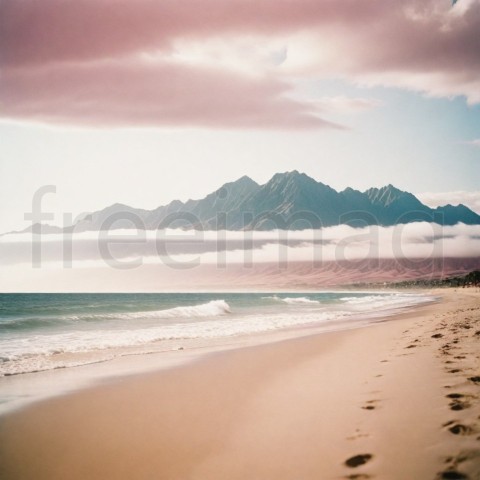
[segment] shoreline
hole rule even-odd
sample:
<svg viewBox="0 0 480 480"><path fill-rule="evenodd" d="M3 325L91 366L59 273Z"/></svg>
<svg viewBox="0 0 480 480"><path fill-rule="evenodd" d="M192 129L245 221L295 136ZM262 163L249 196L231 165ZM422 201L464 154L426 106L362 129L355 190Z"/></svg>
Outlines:
<svg viewBox="0 0 480 480"><path fill-rule="evenodd" d="M342 319L292 325L276 329L244 334L206 338L179 339L163 340L142 346L106 349L95 352L57 354L51 357L52 367L29 372L7 373L0 377L0 416L59 395L67 395L74 392L131 376L158 370L163 370L193 362L213 353L233 350L272 343L295 338L367 327L378 322L391 321L438 302L441 297L425 290L421 292L391 292L391 294L404 294L421 295L426 297L425 301L403 306L392 306L382 309L378 313L358 311ZM361 291L365 294L383 294L379 291ZM336 290L335 293L348 294L348 291Z"/></svg>
<svg viewBox="0 0 480 480"><path fill-rule="evenodd" d="M480 470L479 384L474 380L480 373L479 353L480 332L480 293L442 291L433 291L444 298L441 302L425 305L361 328L316 334L310 331L304 336L208 353L191 362L158 371L131 375L73 393L45 400L0 417L0 477L7 479L128 479L166 478L200 480L281 479L380 478L404 479L421 478L478 478ZM442 476L443 472L456 472L467 476Z"/></svg>

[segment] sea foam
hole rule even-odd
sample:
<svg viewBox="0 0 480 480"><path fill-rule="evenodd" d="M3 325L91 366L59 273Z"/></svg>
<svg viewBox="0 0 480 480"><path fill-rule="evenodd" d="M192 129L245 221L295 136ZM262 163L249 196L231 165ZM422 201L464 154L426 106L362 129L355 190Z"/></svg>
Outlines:
<svg viewBox="0 0 480 480"><path fill-rule="evenodd" d="M231 313L231 309L228 303L224 300L213 300L206 303L194 306L180 306L168 309L150 311L98 314L72 315L63 317L64 320L84 320L107 319L131 320L140 319L159 319L178 318L182 317L187 318L191 318L217 316L225 315Z"/></svg>
<svg viewBox="0 0 480 480"><path fill-rule="evenodd" d="M279 297L275 295L274 296L262 297L264 299L268 299L280 301L289 304L293 305L310 304L320 304L320 302L319 301L310 299L306 297Z"/></svg>

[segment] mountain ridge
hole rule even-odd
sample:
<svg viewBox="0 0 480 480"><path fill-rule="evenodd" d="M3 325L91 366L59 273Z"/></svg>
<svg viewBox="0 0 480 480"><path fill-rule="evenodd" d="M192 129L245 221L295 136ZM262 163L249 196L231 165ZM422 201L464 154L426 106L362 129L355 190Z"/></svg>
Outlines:
<svg viewBox="0 0 480 480"><path fill-rule="evenodd" d="M380 188L371 188L362 192L349 187L339 191L295 170L276 174L266 184L260 185L246 175L232 182L228 182L213 192L200 199L190 199L185 202L176 200L151 210L140 209L117 203L88 215L71 227L60 229L65 232L78 232L128 228L136 228L150 230L166 228L188 228L208 230L258 230L319 228L344 224L356 227L370 225L390 226L419 221L425 221L446 225L453 225L457 223L480 225L480 216L464 205L447 205L435 208L426 206L412 194L401 190L390 184Z"/></svg>

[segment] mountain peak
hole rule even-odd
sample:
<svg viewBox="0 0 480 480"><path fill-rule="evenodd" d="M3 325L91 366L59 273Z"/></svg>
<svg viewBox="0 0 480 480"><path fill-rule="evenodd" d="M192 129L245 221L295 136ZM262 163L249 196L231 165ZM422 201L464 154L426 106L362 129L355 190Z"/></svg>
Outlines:
<svg viewBox="0 0 480 480"><path fill-rule="evenodd" d="M312 178L303 173L298 172L297 170L290 171L276 174L261 188L263 188L272 193L285 195L285 197L290 196L296 192L302 191L317 187L320 185Z"/></svg>
<svg viewBox="0 0 480 480"><path fill-rule="evenodd" d="M235 184L251 186L258 186L257 182L256 182L248 176L246 174L235 181L234 182L230 182L231 184Z"/></svg>
<svg viewBox="0 0 480 480"><path fill-rule="evenodd" d="M403 194L407 192L405 192L399 189L393 185L392 184L388 184L380 189L382 191L395 193L399 193Z"/></svg>
<svg viewBox="0 0 480 480"><path fill-rule="evenodd" d="M226 183L216 190L215 194L220 197L224 197L228 194L241 195L250 193L260 187L256 182L249 177L245 175L234 181Z"/></svg>
<svg viewBox="0 0 480 480"><path fill-rule="evenodd" d="M380 188L370 188L364 192L372 203L375 204L382 205L386 207L393 203L401 198L408 198L416 200L414 196L397 188L391 184L389 184Z"/></svg>
<svg viewBox="0 0 480 480"><path fill-rule="evenodd" d="M109 206L104 209L106 211L127 211L132 209L134 207L131 207L125 204L119 203L115 203Z"/></svg>
<svg viewBox="0 0 480 480"><path fill-rule="evenodd" d="M268 184L272 182L275 183L300 182L312 182L316 183L318 182L304 173L294 170L293 171L289 171L275 174L267 183Z"/></svg>
<svg viewBox="0 0 480 480"><path fill-rule="evenodd" d="M372 192L392 193L401 194L406 193L398 188L391 184L389 184L379 188L373 187L365 191L365 193Z"/></svg>

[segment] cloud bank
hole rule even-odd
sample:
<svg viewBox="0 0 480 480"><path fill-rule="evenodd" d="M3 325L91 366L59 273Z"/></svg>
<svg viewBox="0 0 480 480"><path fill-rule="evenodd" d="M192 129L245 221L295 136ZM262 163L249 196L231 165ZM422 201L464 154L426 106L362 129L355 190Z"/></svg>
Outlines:
<svg viewBox="0 0 480 480"><path fill-rule="evenodd" d="M154 231L116 230L109 232L86 232L71 235L53 234L40 236L29 234L9 234L0 238L0 257L2 265L32 264L32 246L34 242L41 242L39 264L46 267L53 266L57 268L70 262L75 267L109 266L113 268L132 268L143 264L184 265L189 269L191 265L212 264L236 264L308 262L359 260L380 258L387 259L407 258L412 259L480 257L480 226L459 224L452 226L441 226L433 223L419 222L389 227L370 226L358 228L342 225L316 230L290 231L206 231L162 230Z"/></svg>
<svg viewBox="0 0 480 480"><path fill-rule="evenodd" d="M355 228L343 225L320 230L255 232L143 231L115 231L99 239L98 231L75 234L71 240L58 235L43 235L41 246L41 261L35 268L32 263L32 236L27 234L0 236L0 291L182 291L187 290L264 289L319 288L323 285L345 285L353 283L396 281L421 278L430 279L462 274L480 268L480 226L456 225L448 228L426 222L393 227L377 227Z"/></svg>
<svg viewBox="0 0 480 480"><path fill-rule="evenodd" d="M356 83L401 87L437 96L465 96L470 103L480 103L480 0L462 0L452 8L450 1L418 0L371 0L365 3L354 0L258 0L200 0L188 3L171 0L116 0L78 0L71 2L60 0L0 1L0 104L2 117L21 120L101 126L127 126L136 125L290 129L336 127L322 116L322 111L316 103L293 98L297 79L343 78ZM359 109L369 106L353 99L336 103Z"/></svg>

